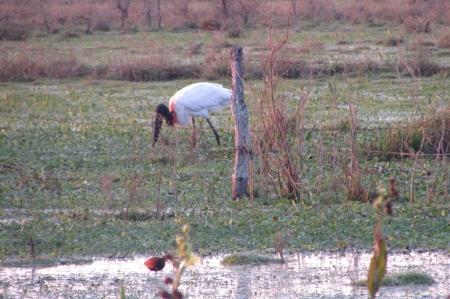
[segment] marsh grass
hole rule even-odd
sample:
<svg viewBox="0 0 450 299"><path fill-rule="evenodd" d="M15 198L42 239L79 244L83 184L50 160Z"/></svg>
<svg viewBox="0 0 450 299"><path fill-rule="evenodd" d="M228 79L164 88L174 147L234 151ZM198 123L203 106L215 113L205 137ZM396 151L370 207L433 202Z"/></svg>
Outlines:
<svg viewBox="0 0 450 299"><path fill-rule="evenodd" d="M431 285L435 283L434 279L430 275L426 273L416 272L406 272L402 273L399 273L388 275L383 279L382 285L383 287L396 286L421 285ZM368 284L366 280L355 281L355 285L358 286L364 287Z"/></svg>
<svg viewBox="0 0 450 299"><path fill-rule="evenodd" d="M438 46L441 48L450 48L450 31L444 31L438 38Z"/></svg>
<svg viewBox="0 0 450 299"><path fill-rule="evenodd" d="M281 259L264 256L248 254L233 254L235 255L230 255L222 259L221 264L224 265L232 266L241 265L256 264L257 265L275 263L281 263L285 262Z"/></svg>
<svg viewBox="0 0 450 299"><path fill-rule="evenodd" d="M24 53L16 53L12 56L0 56L0 62L2 65L2 69L0 72L0 81L31 82L41 78L56 78L60 79L70 77L75 77L80 75L79 71L80 67L76 60L75 56L68 53L53 55L51 58L49 54L41 53L31 56Z"/></svg>
<svg viewBox="0 0 450 299"><path fill-rule="evenodd" d="M219 80L230 77L228 57L229 50L237 41L233 38L229 38L226 31L216 31L204 34L194 30L185 29L178 32L156 31L146 31L134 33L118 31L82 35L78 38L72 38L71 30L64 31L60 38L52 35L27 40L22 46L17 42L5 42L3 46L6 50L0 57L2 68L0 72L0 82L32 82L48 78L68 78L81 77L91 79L125 80L136 82L161 81L187 79ZM327 24L317 24L314 26L290 35L287 45L279 50L280 55L270 58L272 68L279 77L286 79L328 78L345 74L352 77L363 76L384 75L395 70L397 48L389 47L399 42L384 42L385 48L378 52L370 44L379 40L389 41L397 36L389 31L399 29L388 27L388 33L366 24L363 31L355 26L348 29L352 34L352 39L347 38L351 45L338 43L341 37L332 33L322 33ZM238 42L246 51L246 78L262 79L265 74L270 51L262 41L266 39L259 27L242 27L243 35ZM422 49L422 45L412 47L415 39L414 35L402 34L400 49L405 51L405 58L401 57L404 62L401 66L403 73L407 65L414 65L414 69L420 70L420 75L427 76L448 72L448 66L436 62L429 50ZM202 46L202 52L192 55L191 42ZM346 26L337 21L335 26ZM369 36L375 39L366 41Z"/></svg>
<svg viewBox="0 0 450 299"><path fill-rule="evenodd" d="M200 77L201 71L195 66L172 66L165 62L160 60L146 59L140 59L133 62L120 63L112 66L108 71L110 78L115 78L118 80L122 80L136 82L159 81L166 81L184 79L195 79Z"/></svg>
<svg viewBox="0 0 450 299"><path fill-rule="evenodd" d="M404 273L400 273L388 276L383 281L383 285L386 286L394 286L415 285L431 285L435 282L433 278L429 275L425 273L413 272L408 272Z"/></svg>
<svg viewBox="0 0 450 299"><path fill-rule="evenodd" d="M0 172L1 218L0 258L4 261L19 258L24 264L38 257L94 256L125 257L174 248L173 235L188 222L194 230L191 239L199 253L255 251L280 254L281 259L239 254L228 257L221 262L226 265L283 263L283 249L290 252L297 251L367 249L372 246L370 225L376 217L367 203L373 199L373 190L392 176L399 177L399 189L410 203L395 202L398 216L386 223L389 245L393 250L438 249L448 248L449 236L445 228L448 222L448 164L446 160L449 145L446 97L446 66L435 62L430 54L414 44L393 68L388 50L382 54L377 50L381 63L375 65L370 46L360 45L350 50L329 46L347 47L355 42L337 43L338 36L321 36L300 45L288 43L290 25L288 20L286 36L277 43L272 38L280 33L275 27L265 46L255 46L256 39L246 40L251 50L247 63L252 71L248 76L264 80L246 82L249 101L253 113L251 123L256 142L255 181L259 196L234 202L228 201L233 131L228 112L213 118L224 141L223 147L214 147L214 140L205 126L199 128L201 141L196 149L189 147L190 129L163 129L161 144L152 148L149 121L154 104L168 99L175 91L193 79L224 80L229 77L228 62L224 53L231 44L221 31L208 36L205 49L192 55L188 46L166 41L162 46L154 46L148 56L144 49L131 46L135 38L149 38L135 30L121 41L108 37L102 72L93 73L99 66L80 68L90 59L70 51L55 52L66 60L42 59L42 65L35 68L26 55L19 56L19 73L3 81L34 81L34 84L5 84L0 113L2 155ZM384 111L406 111L415 117L404 126L407 131L389 135L384 139L372 132L375 127L391 124L370 121L368 115L380 115L379 106ZM81 70L83 78L77 82L65 81L43 82L38 80L73 78ZM379 84L387 96L373 97L372 80ZM192 254L190 244L176 239L181 252ZM430 24L423 27L404 31L429 33ZM62 34L65 43L73 45L73 37ZM353 24L360 24L360 15L351 15ZM103 78L139 83L105 82ZM120 283L120 294L125 298L125 286ZM166 35L145 33L166 40ZM329 56L333 58L325 63L319 61ZM184 39L197 33L186 32ZM356 53L360 55L358 59L348 58ZM185 60L179 53L190 53ZM177 293L178 278L172 293ZM84 48L80 52L88 53L93 50ZM162 291L161 297L167 297L168 291ZM286 237L279 233L290 232ZM34 240L31 247L27 240Z"/></svg>
<svg viewBox="0 0 450 299"><path fill-rule="evenodd" d="M12 24L10 25L0 25L0 40L7 41L23 41L27 39L31 34L31 28L27 28L26 26L20 25Z"/></svg>
<svg viewBox="0 0 450 299"><path fill-rule="evenodd" d="M436 111L430 111L424 119L420 119L411 124L410 128L403 126L399 126L385 129L380 131L378 135L377 141L371 141L368 145L361 144L361 152L369 157L377 157L384 160L392 160L410 152L408 148L416 151L421 151L426 154L448 155L450 148L450 111L448 107L440 108Z"/></svg>
<svg viewBox="0 0 450 299"><path fill-rule="evenodd" d="M70 3L49 2L26 5L22 3L5 3L4 10L0 17L7 24L33 24L47 34L55 34L67 28L76 27L86 33L92 24L93 30L108 30L112 29L131 30L176 30L190 28L202 28L206 30L218 30L234 24L249 26L256 26L267 23L266 19L267 7L271 7L275 26L282 26L286 24L285 17L289 10L289 4L284 2L276 3L265 1L227 2L205 7L202 1L188 1L162 2L158 10L152 3L144 2L133 3L127 10L127 18L123 20L123 15L120 9L111 9L109 3L85 1ZM375 27L381 26L386 23L401 25L406 32L420 32L428 34L434 30L437 25L445 25L449 23L449 16L445 13L446 3L439 1L426 1L428 2L395 0L386 5L383 1L350 1L335 0L314 2L302 1L295 1L290 13L294 22L299 23L303 20L310 20L315 23L338 21L344 20L353 25L368 23Z"/></svg>
<svg viewBox="0 0 450 299"><path fill-rule="evenodd" d="M50 256L40 256L34 259L29 257L25 257L14 259L10 259L6 261L2 262L2 265L6 267L28 267L33 268L54 267L60 265L70 264L71 265L87 265L92 263L93 259L89 257L78 257L74 256L69 258L61 258L56 261L54 257Z"/></svg>
<svg viewBox="0 0 450 299"><path fill-rule="evenodd" d="M447 124L445 114L438 114L438 108L446 107L448 79L444 73L421 77L415 66L398 72L390 63L400 57L408 67L408 58L395 48L371 44L385 38L391 26L334 24L347 27L346 44L338 44L339 34L329 32L329 24L306 22L300 30L290 35L285 47L275 55L270 66L267 37L259 28L243 27L243 37L238 39L246 51L246 101L250 109L251 133L261 150L254 163L255 175L254 180L258 195L255 199L229 202L234 130L229 109L211 117L224 143L218 148L206 123L200 120L198 127L198 149L189 148L192 127L174 129L163 127L161 144L151 147L153 107L168 100L181 87L209 77L229 87L227 69L230 41L225 32L196 32L192 30L119 33L114 31L61 40L52 35L27 40L25 45L2 41L4 62L14 56L20 64L16 82L9 74L1 85L0 110L0 174L1 258L30 257L29 238L34 240L36 256L53 256L57 258L74 255L124 256L166 251L174 246L171 236L175 235L183 224L189 222L193 229L192 240L200 253L256 250L273 254L273 237L277 232L296 231L284 246L286 251L335 250L349 248L370 249L373 214L368 203L348 201L349 180L355 169L360 171L359 183L367 194L374 194L379 183L385 184L391 175L397 177L400 192L399 217L392 220L389 238L393 250L430 249L447 249L449 235L445 230L448 221L449 167L445 156L423 156L412 143L413 154L384 158L393 147L396 134L385 142L379 132L387 133L389 128L414 127L410 117L419 109L439 131L429 134L430 144L445 149L446 137L439 139ZM143 81L143 74L152 64L169 67L187 65L187 70L200 70L195 78L169 81ZM36 74L32 58L41 59L45 67L52 68L51 59L75 62L55 67L54 76ZM188 56L191 39L203 43L200 54ZM87 66L87 71L101 69L99 73L73 78L78 66ZM364 62L381 61L381 68L364 66L351 59L355 54ZM112 80L122 78L112 68L114 64L133 81ZM355 143L352 169L349 138ZM367 155L360 146L384 153ZM358 110L357 114L350 114L349 98ZM418 137L424 150L428 143L423 134ZM362 39L367 46L352 47ZM330 73L324 66L338 66ZM448 57L444 55L439 62L441 67ZM296 171L288 174L288 165ZM412 37L405 34L405 44ZM280 32L274 27L274 37ZM270 130L265 134L263 124Z"/></svg>

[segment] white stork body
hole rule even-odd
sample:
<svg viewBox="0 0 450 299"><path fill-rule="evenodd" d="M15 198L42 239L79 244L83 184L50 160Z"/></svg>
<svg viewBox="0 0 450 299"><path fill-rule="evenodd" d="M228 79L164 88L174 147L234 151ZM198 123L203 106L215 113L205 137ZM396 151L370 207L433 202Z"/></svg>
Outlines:
<svg viewBox="0 0 450 299"><path fill-rule="evenodd" d="M221 111L224 106L229 106L231 97L231 90L223 88L222 84L202 82L189 85L176 92L169 101L169 111L173 114L176 126L184 126L188 124L191 117L203 117L207 119L209 118L209 113L215 111Z"/></svg>
<svg viewBox="0 0 450 299"><path fill-rule="evenodd" d="M224 106L229 106L232 93L231 90L224 88L221 84L202 82L189 85L178 91L170 99L168 108L163 104L158 105L155 110L156 114L155 122L154 145L157 141L162 122L162 118L165 118L168 125L173 126L184 126L188 124L190 118L191 118L194 126L194 136L195 134L195 126L194 117L204 117L207 121L214 133L218 144L220 144L219 137L209 119L209 113L215 111L221 111Z"/></svg>

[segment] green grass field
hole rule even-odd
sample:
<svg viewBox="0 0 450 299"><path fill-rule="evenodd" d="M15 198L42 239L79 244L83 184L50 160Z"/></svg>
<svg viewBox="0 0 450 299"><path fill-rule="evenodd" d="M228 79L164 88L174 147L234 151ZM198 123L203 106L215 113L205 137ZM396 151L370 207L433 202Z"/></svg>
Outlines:
<svg viewBox="0 0 450 299"><path fill-rule="evenodd" d="M96 33L75 38L54 35L34 37L22 42L0 42L0 60L5 63L0 88L0 257L4 263L25 262L30 258L30 237L33 241L36 257L42 260L86 256L123 256L158 253L175 250L174 238L184 223L191 223L193 248L200 253L260 251L274 253L275 234L290 236L284 247L291 252L316 250L369 249L373 246L373 230L376 214L370 203L381 187L388 189L389 177L396 177L400 196L394 203L394 215L386 221L385 232L390 250L448 250L450 242L449 166L448 155L433 151L437 138L421 129L410 137L408 128L435 125L439 132L445 132L447 123L441 111L448 108L448 84L449 51L431 43L437 35L397 33L401 30L393 25L305 22L290 29L289 41L276 53L268 46L266 29L245 28L241 38L230 38L223 32L192 30ZM231 178L234 161L234 127L229 109L211 117L224 143L218 147L205 121L199 120L197 149L190 149L191 126L176 130L163 126L162 142L152 148L154 105L166 103L175 91L190 83L209 80L230 86L229 55L233 44L243 45L246 68L246 102L249 108L252 137L258 145L253 165L255 199L231 200ZM288 128L288 145L292 145L297 174L301 181L299 191L292 197L283 192L283 177L278 181L280 151L264 144L264 106L279 103L286 118L294 117L293 110L301 99L305 105L293 128ZM352 186L348 179L356 169L359 173L359 185L366 191L364 200L349 200ZM267 97L267 60L275 60L272 97ZM413 152L396 147L400 135L408 136ZM356 143L357 169L350 167L350 140ZM349 126L349 107L357 108L354 136ZM388 46L392 36L403 39L398 47ZM272 36L275 45L286 30L278 30ZM413 137L424 144L418 153ZM193 52L195 43L201 43L200 50Z"/></svg>

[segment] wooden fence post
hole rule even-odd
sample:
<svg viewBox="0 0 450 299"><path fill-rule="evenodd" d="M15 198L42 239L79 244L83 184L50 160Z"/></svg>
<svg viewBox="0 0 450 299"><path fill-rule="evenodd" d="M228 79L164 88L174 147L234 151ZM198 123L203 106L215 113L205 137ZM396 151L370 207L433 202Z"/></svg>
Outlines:
<svg viewBox="0 0 450 299"><path fill-rule="evenodd" d="M235 161L232 178L233 182L232 193L232 199L235 200L240 197L249 196L248 188L249 176L249 166L253 149L250 135L247 106L244 101L244 84L243 80L244 76L243 51L243 48L239 46L233 46L231 54L232 88L232 95L230 105L230 107L235 125Z"/></svg>

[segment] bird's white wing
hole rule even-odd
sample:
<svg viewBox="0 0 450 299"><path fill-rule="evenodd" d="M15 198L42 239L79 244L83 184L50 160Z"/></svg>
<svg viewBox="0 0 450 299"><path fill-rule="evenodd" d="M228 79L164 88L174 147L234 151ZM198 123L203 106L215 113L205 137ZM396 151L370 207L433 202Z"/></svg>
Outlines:
<svg viewBox="0 0 450 299"><path fill-rule="evenodd" d="M200 116L208 118L208 113L214 111L221 111L223 106L228 106L231 98L231 90L224 88L221 84L203 82L201 83L196 83L188 86L178 91L171 99L169 104L175 111L178 121L177 120L178 125L184 125L188 123L191 116Z"/></svg>

